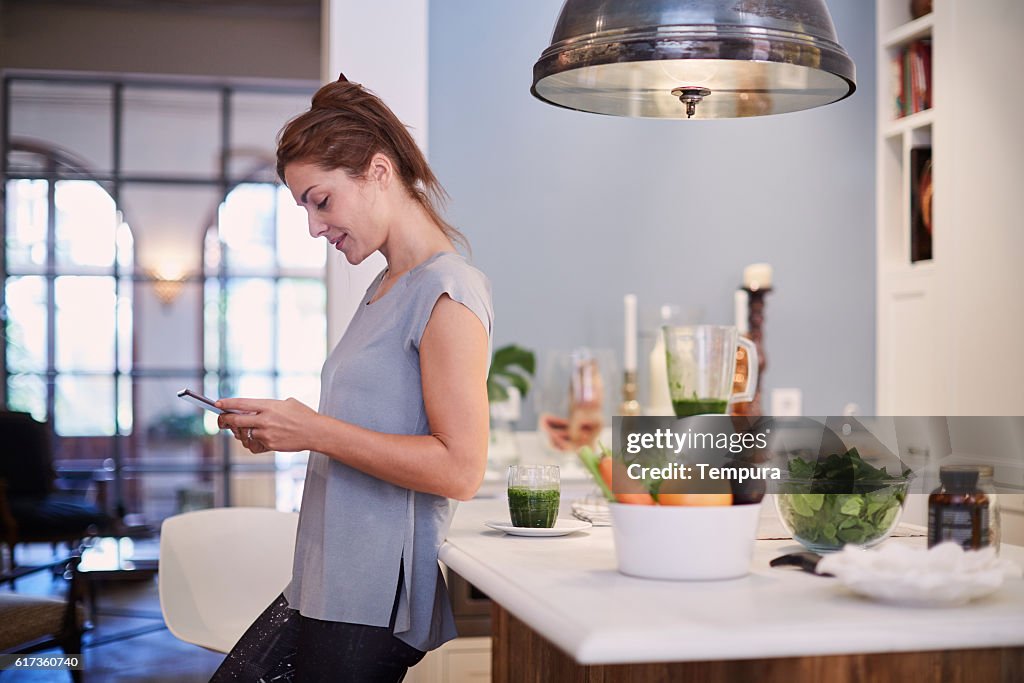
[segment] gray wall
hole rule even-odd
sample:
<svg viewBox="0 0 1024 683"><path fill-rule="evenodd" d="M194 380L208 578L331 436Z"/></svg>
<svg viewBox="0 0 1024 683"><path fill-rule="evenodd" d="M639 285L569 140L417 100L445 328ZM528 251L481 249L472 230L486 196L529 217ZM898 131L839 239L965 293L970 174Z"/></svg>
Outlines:
<svg viewBox="0 0 1024 683"><path fill-rule="evenodd" d="M802 388L805 414L834 414L853 400L868 414L874 407L874 177L875 94L874 3L857 0L829 0L840 40L857 63L859 91L843 102L815 110L758 119L681 122L606 117L563 110L538 102L529 93L533 63L548 43L561 1L439 0L430 5L430 75L429 148L433 167L453 198L448 215L471 239L475 261L492 279L496 312L496 346L513 341L539 350L588 345L622 350L622 295L630 291L639 295L642 327L652 329L657 305L674 302L702 322L731 323L733 294L746 264L765 260L775 267L775 290L768 298L766 334L769 365L764 386Z"/></svg>

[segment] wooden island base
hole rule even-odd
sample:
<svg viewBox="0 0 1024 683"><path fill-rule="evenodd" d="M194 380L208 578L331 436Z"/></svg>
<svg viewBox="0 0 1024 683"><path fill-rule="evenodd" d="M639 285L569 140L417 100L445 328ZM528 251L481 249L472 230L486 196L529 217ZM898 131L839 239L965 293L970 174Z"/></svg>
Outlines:
<svg viewBox="0 0 1024 683"><path fill-rule="evenodd" d="M969 683L986 682L1019 683L1024 680L1024 647L1003 648L766 659L583 666L497 604L493 602L492 682L497 683L732 683L740 681L757 681L761 683L798 683L804 681L839 683L897 683L915 682Z"/></svg>

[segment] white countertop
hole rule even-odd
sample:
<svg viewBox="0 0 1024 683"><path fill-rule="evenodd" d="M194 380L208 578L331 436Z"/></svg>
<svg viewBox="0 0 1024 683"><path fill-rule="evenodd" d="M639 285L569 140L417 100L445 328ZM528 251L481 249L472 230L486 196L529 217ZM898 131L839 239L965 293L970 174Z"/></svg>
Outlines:
<svg viewBox="0 0 1024 683"><path fill-rule="evenodd" d="M769 568L769 559L801 548L794 541L758 540L750 575L742 579L704 582L660 581L631 578L617 572L611 528L598 527L564 537L532 538L509 536L486 528L483 521L508 519L507 503L502 497L461 502L446 542L438 553L441 560L518 618L583 664L597 664L763 658L1017 646L1024 646L1024 579L1009 579L996 593L959 608L914 608L887 606L846 593L836 580L794 570ZM1002 556L1024 566L1024 548L1003 545ZM924 538L890 538L887 543L924 544ZM561 516L570 516L565 503Z"/></svg>

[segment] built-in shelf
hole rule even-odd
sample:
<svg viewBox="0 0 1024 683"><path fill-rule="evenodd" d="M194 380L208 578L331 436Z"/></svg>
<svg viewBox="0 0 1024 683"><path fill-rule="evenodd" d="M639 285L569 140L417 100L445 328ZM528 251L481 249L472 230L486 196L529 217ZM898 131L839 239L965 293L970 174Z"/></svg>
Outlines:
<svg viewBox="0 0 1024 683"><path fill-rule="evenodd" d="M935 113L934 109L929 109L890 121L884 128L884 135L888 138L899 136L912 131L926 128L932 126L935 120Z"/></svg>
<svg viewBox="0 0 1024 683"><path fill-rule="evenodd" d="M1024 364L1007 362L994 339L1024 339L1019 279L1024 240L1016 198L1024 184L1024 165L1020 164L1018 112L1024 110L1024 90L1005 87L1007 75L1024 60L1024 41L1001 39L1024 31L1021 0L935 0L933 13L911 21L909 0L876 0L876 114L878 123L876 145L876 414L891 415L1024 415ZM917 57L916 69L930 64L929 97L920 97L921 77L909 85L905 65ZM971 93L1000 93L984 107L960 96L966 80ZM896 118L896 104L907 99L933 108ZM916 46L929 40L930 55Z"/></svg>
<svg viewBox="0 0 1024 683"><path fill-rule="evenodd" d="M930 36L932 33L934 25L934 14L931 13L902 25L886 33L883 42L883 47L889 49L898 47L918 39Z"/></svg>

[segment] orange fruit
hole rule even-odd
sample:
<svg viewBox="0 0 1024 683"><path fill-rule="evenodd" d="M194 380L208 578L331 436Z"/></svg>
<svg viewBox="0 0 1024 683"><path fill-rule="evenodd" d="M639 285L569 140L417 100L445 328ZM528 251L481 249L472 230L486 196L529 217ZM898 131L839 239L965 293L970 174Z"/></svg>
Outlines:
<svg viewBox="0 0 1024 683"><path fill-rule="evenodd" d="M658 504L672 506L730 506L733 501L730 483L721 481L681 480L672 480L663 482L658 494Z"/></svg>
<svg viewBox="0 0 1024 683"><path fill-rule="evenodd" d="M615 493L616 501L623 504L646 505L654 505L655 503L653 498L650 494L642 493Z"/></svg>
<svg viewBox="0 0 1024 683"><path fill-rule="evenodd" d="M658 503L662 505L675 506L731 506L733 497L731 493L704 493L682 494L663 493L658 495Z"/></svg>

